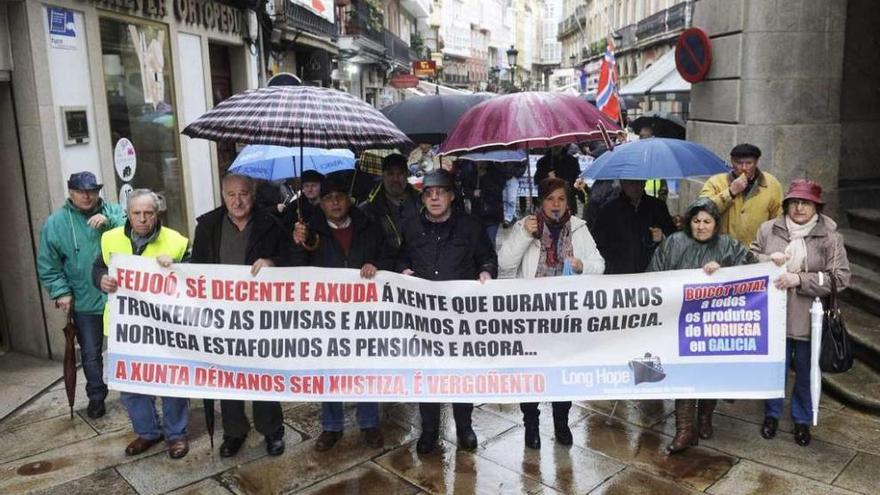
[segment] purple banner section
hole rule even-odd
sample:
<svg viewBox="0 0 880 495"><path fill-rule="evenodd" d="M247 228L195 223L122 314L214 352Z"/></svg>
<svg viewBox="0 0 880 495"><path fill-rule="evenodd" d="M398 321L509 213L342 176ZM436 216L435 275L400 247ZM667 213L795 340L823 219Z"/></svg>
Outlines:
<svg viewBox="0 0 880 495"><path fill-rule="evenodd" d="M719 283L683 285L683 300L679 321L679 356L756 355L768 355L768 315L767 292L769 276Z"/></svg>

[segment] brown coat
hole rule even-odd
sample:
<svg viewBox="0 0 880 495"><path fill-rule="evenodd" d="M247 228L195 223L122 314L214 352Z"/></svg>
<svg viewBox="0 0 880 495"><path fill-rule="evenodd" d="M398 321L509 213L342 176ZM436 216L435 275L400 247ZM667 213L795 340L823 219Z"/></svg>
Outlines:
<svg viewBox="0 0 880 495"><path fill-rule="evenodd" d="M830 294L831 289L829 275L834 275L838 292L848 286L851 274L842 236L837 230L837 225L831 218L820 214L820 220L805 239L807 250L807 271L799 273L800 285L788 291L787 314L787 337L799 340L810 340L810 328L811 324L810 307L815 297L824 297ZM763 223L758 230L757 237L751 245L751 251L762 261L769 261L771 253L784 251L790 240L784 216ZM824 272L823 283L819 284L819 271Z"/></svg>

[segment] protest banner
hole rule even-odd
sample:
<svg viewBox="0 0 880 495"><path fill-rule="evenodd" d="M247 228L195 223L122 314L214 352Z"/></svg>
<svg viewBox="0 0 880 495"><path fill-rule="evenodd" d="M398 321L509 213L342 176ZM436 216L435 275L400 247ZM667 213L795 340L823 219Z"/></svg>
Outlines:
<svg viewBox="0 0 880 495"><path fill-rule="evenodd" d="M498 402L672 398L767 398L783 396L785 375L785 294L770 283L783 270L769 263L722 269L709 277L700 270L609 276L576 276L521 280L431 282L384 271L371 280L360 279L357 269L265 268L254 278L246 266L179 264L165 270L149 257L113 256L109 273L119 281L119 290L108 299L111 308L107 368L110 388L153 395L292 401L345 401Z"/></svg>

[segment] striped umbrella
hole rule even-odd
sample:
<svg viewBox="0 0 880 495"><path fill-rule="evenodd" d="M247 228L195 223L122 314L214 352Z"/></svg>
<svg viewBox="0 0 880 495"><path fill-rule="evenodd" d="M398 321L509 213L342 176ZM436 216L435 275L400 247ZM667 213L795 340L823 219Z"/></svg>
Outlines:
<svg viewBox="0 0 880 495"><path fill-rule="evenodd" d="M246 91L228 98L187 126L182 133L190 137L249 144L260 144L322 148L343 148L355 151L367 149L382 149L413 145L399 129L377 110L352 95L330 88L306 86L275 86Z"/></svg>

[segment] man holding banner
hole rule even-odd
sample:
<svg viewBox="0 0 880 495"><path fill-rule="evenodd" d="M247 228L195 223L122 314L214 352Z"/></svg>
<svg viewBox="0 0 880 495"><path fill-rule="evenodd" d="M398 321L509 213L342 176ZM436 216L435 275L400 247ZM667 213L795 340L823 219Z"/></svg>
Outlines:
<svg viewBox="0 0 880 495"><path fill-rule="evenodd" d="M391 255L393 248L387 245L382 229L357 208L353 208L347 185L342 180L326 179L321 183L319 211L314 214L310 230L304 222L297 222L294 232L294 242L302 250L301 255L307 259L310 266L333 268L354 268L360 270L361 277L371 280L379 269L392 269L393 261ZM332 448L343 435L345 417L342 402L322 402L322 432L316 440L315 447L316 451L326 451ZM383 446L383 439L379 426L379 407L377 402L357 402L357 419L366 444L374 449ZM310 252L300 246L317 246Z"/></svg>
<svg viewBox="0 0 880 495"><path fill-rule="evenodd" d="M192 254L192 263L252 265L251 275L256 276L263 267L301 265L302 261L294 263L293 245L290 236L271 215L254 208L256 185L253 179L244 175L230 174L223 177L221 187L223 205L197 218ZM284 452L284 430L281 403L274 401L253 401L254 427L265 437L267 453L278 456ZM232 457L239 451L245 440L250 428L242 400L221 400L224 440L220 448L220 457Z"/></svg>
<svg viewBox="0 0 880 495"><path fill-rule="evenodd" d="M451 207L455 198L453 177L446 170L435 170L425 176L422 202L425 208L423 213L406 219L401 227L401 234L404 240L397 266L401 273L433 281L458 280L478 280L484 282L497 276L497 256L486 232L476 218ZM417 452L423 454L430 453L436 447L439 437L441 403L419 403L422 422L422 433L417 443ZM477 446L477 438L471 426L472 403L453 403L453 410L459 446L467 450L474 450Z"/></svg>
<svg viewBox="0 0 880 495"><path fill-rule="evenodd" d="M188 239L172 229L161 226L158 216L159 196L147 189L136 189L129 195L127 209L128 220L124 226L115 228L104 233L101 239L101 253L95 261L92 274L94 283L105 293L114 293L118 288L118 279L107 272L112 254L125 254L156 258L159 265L164 268L183 260L188 246ZM169 456L173 459L183 458L188 452L187 428L189 420L189 401L185 398L162 396L162 415L161 430L155 407L155 396L122 391L121 400L126 407L133 428L138 437L126 446L125 453L130 456L140 454L163 440L163 431L169 447ZM109 307L105 307L104 320L104 334L109 336Z"/></svg>

